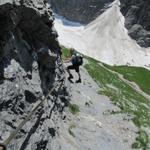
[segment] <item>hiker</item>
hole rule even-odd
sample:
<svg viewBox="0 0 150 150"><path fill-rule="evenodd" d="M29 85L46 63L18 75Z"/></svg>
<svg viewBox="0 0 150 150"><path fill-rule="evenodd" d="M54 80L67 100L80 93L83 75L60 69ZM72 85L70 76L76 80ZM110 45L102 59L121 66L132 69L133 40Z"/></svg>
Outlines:
<svg viewBox="0 0 150 150"><path fill-rule="evenodd" d="M71 62L73 64L67 67L67 71L69 75L68 80L73 83L74 82L70 79L73 79L73 76L70 72L70 70L75 70L77 72L78 76L78 80L76 80L76 83L81 83L81 77L79 68L83 63L83 56L77 53L76 54L74 49L70 49L71 58L68 59L67 62Z"/></svg>

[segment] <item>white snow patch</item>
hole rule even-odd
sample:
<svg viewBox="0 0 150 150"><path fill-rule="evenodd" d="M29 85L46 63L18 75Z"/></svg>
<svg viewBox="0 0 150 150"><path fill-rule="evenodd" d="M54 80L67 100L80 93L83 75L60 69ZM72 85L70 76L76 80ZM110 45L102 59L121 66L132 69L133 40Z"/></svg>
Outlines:
<svg viewBox="0 0 150 150"><path fill-rule="evenodd" d="M94 58L100 61L113 65L117 64L118 65L132 65L137 66L150 67L150 48L141 48L134 40L130 38L124 25L125 20L124 17L120 11L120 2L117 0L115 0L105 12L92 22L86 26L74 22L68 21L65 19L57 16L55 20L55 27L57 31L59 36L58 39L61 45L63 45L69 48L72 47L82 53L86 55Z"/></svg>

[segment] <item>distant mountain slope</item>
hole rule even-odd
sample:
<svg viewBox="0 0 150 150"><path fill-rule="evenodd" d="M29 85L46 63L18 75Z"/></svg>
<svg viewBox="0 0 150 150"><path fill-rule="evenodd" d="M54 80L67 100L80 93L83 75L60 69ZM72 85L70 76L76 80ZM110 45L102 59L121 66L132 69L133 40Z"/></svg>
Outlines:
<svg viewBox="0 0 150 150"><path fill-rule="evenodd" d="M136 40L139 45L143 47L150 47L150 1L148 0L120 0L121 4L121 11L123 15L124 17L125 15L125 25L129 32L128 32L131 37ZM68 0L49 0L55 13L56 13L70 20L78 22L85 24L89 23L95 19L106 10L106 9L113 0Z"/></svg>
<svg viewBox="0 0 150 150"><path fill-rule="evenodd" d="M82 53L89 56L101 61L109 64L124 65L129 65L129 64L137 66L144 66L146 65L148 67L150 63L150 49L145 49L138 46L136 42L129 37L127 33L128 32L124 26L125 19L120 11L119 2L115 1L105 12L92 22L86 26L76 26L76 24L75 23L73 27L73 23L68 22L64 19L63 18L59 18L55 20L55 26L58 32L59 36L59 42L63 45L69 47L69 46L79 50Z"/></svg>

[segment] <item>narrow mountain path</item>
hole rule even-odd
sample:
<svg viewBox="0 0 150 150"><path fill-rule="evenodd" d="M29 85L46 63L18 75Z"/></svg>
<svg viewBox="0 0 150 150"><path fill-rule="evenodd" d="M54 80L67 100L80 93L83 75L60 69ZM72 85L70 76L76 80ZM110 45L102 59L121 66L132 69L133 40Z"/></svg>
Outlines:
<svg viewBox="0 0 150 150"><path fill-rule="evenodd" d="M137 135L136 133L138 130L127 115L123 114L112 114L109 112L115 112L120 111L118 107L114 106L108 97L98 94L99 87L93 80L89 75L85 69L81 67L82 84L75 84L77 83L71 84L67 79L66 83L69 88L71 95L71 104L75 104L79 106L80 112L76 115L71 114L68 109L67 116L67 117L61 125L59 130L59 134L52 143L52 147L50 148L57 150L57 149L62 150L124 150L128 150L132 149L131 146L135 139ZM73 71L74 78L76 79L77 77ZM68 115L69 111L69 117Z"/></svg>

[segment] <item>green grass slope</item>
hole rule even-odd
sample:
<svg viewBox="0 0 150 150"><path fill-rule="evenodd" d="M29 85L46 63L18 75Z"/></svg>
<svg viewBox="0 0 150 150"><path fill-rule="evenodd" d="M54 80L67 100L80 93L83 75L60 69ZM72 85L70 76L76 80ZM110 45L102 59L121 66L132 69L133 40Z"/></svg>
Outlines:
<svg viewBox="0 0 150 150"><path fill-rule="evenodd" d="M142 90L146 93L150 95L150 71L144 68L140 67L120 66L112 66L104 65L107 67L112 70L117 72L123 75L125 79L129 80L130 81L135 82L140 88Z"/></svg>
<svg viewBox="0 0 150 150"><path fill-rule="evenodd" d="M95 59L88 58L89 63L85 65L85 67L94 80L100 85L100 94L103 94L107 96L112 100L114 104L121 108L122 112L122 113L126 113L133 116L133 121L139 128L139 135L136 140L136 141L133 145L134 149L135 148L149 149L150 140L150 136L147 131L147 129L150 129L150 100L146 98L139 93L138 93L129 85L120 79L118 75L113 73L105 68L105 67L109 67L106 64L104 68L103 65L100 65L100 62L93 60Z"/></svg>

